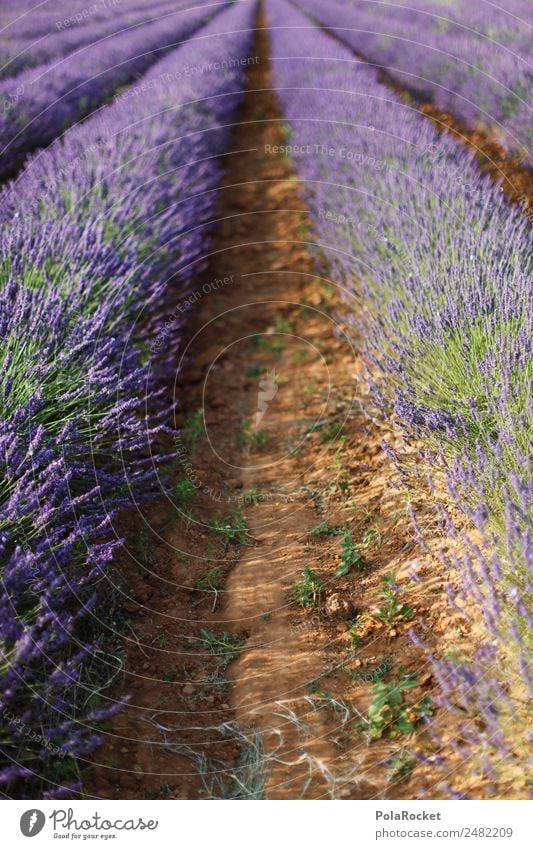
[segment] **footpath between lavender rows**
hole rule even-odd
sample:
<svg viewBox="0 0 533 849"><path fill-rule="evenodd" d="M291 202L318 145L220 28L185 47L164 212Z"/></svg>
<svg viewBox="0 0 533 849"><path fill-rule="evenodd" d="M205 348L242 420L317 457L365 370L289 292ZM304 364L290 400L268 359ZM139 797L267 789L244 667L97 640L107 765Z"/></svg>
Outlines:
<svg viewBox="0 0 533 849"><path fill-rule="evenodd" d="M453 745L458 735L458 717L445 708L436 709L437 690L427 652L471 651L476 629L449 609L444 588L449 578L436 552L452 553L456 544L441 534L428 494L394 488L395 469L381 442L405 452L402 436L390 425L371 422L359 411L359 398L365 395L364 365L358 344L344 334L340 287L326 275L318 276L307 242L312 225L288 159L273 152L283 144L283 118L271 89L267 31L258 29L257 54L226 162L219 216L207 267L196 283L195 313L181 352L187 364L172 391L183 397L182 436L178 443L173 503L156 503L133 520L121 566L130 588L121 650L125 667L113 695L131 694L129 703L107 726L104 742L85 771L85 794L105 798L448 798L450 786L484 797L474 769L468 775ZM410 518L412 502L426 517L424 536L435 540L435 554L421 548ZM411 640L411 628L424 635L426 649Z"/></svg>

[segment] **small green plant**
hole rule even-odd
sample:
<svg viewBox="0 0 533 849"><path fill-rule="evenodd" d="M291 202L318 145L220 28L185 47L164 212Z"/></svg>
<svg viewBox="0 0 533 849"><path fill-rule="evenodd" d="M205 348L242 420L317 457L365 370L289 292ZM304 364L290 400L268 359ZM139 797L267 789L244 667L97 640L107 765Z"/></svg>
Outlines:
<svg viewBox="0 0 533 849"><path fill-rule="evenodd" d="M300 362L305 359L308 353L308 349L303 347L299 348L292 352L291 357L292 362L296 363Z"/></svg>
<svg viewBox="0 0 533 849"><path fill-rule="evenodd" d="M416 704L410 707L405 701L404 694L408 690L418 686L416 670L402 674L400 679L389 682L378 681L373 688L374 698L369 708L365 726L371 740L381 739L386 734L393 736L412 733L415 728L423 717L432 715L433 710L430 697L426 696Z"/></svg>
<svg viewBox="0 0 533 849"><path fill-rule="evenodd" d="M182 475L175 482L172 493L173 500L177 507L186 508L190 502L194 499L197 490L195 484L186 475Z"/></svg>
<svg viewBox="0 0 533 849"><path fill-rule="evenodd" d="M272 334L265 334L255 333L250 338L250 343L253 348L258 348L271 353L281 353L284 349L283 343L279 341L275 341L271 338Z"/></svg>
<svg viewBox="0 0 533 849"><path fill-rule="evenodd" d="M322 428L320 432L320 443L324 444L328 442L342 440L343 442L347 439L344 435L344 422L331 421Z"/></svg>
<svg viewBox="0 0 533 849"><path fill-rule="evenodd" d="M366 560L359 550L358 546L353 541L350 531L346 529L341 550L341 557L340 564L336 572L337 577L343 577L349 574L353 568L360 570L364 569L367 564Z"/></svg>
<svg viewBox="0 0 533 849"><path fill-rule="evenodd" d="M221 569L218 567L213 567L204 577L199 579L196 583L196 589L200 591L211 592L216 592L221 591L225 588L225 583L221 573Z"/></svg>
<svg viewBox="0 0 533 849"><path fill-rule="evenodd" d="M294 328L290 321L287 320L282 317L278 317L275 321L275 329L277 333L284 333L288 334L293 332Z"/></svg>
<svg viewBox="0 0 533 849"><path fill-rule="evenodd" d="M242 513L242 505L235 506L231 513L222 519L216 518L211 519L208 524L211 530L223 538L226 548L229 543L236 543L240 545L244 545L250 540L247 523Z"/></svg>
<svg viewBox="0 0 533 849"><path fill-rule="evenodd" d="M246 369L245 374L248 377L258 377L266 371L266 368L257 362L251 366Z"/></svg>
<svg viewBox="0 0 533 849"><path fill-rule="evenodd" d="M303 607L307 607L316 606L320 600L321 591L323 587L323 583L319 576L310 568L306 567L303 572L303 580L299 582L295 582L291 588L293 598L297 604Z"/></svg>
<svg viewBox="0 0 533 849"><path fill-rule="evenodd" d="M359 647L362 643L362 639L359 632L361 625L361 621L357 617L351 626L348 631L348 636L350 640L351 646L354 649Z"/></svg>
<svg viewBox="0 0 533 849"><path fill-rule="evenodd" d="M383 600L383 604L375 615L379 620L391 627L400 620L404 620L413 614L413 610L406 604L401 602L399 598L400 589L396 582L395 573L391 571L390 575L382 579L382 585L379 594Z"/></svg>
<svg viewBox="0 0 533 849"><path fill-rule="evenodd" d="M406 749L402 748L397 756L392 760L391 767L391 778L394 780L404 780L411 775L416 765L416 759L414 755Z"/></svg>
<svg viewBox="0 0 533 849"><path fill-rule="evenodd" d="M145 566L150 566L154 564L155 560L152 548L149 541L148 535L147 526L143 524L140 527L137 533L135 542L139 557Z"/></svg>
<svg viewBox="0 0 533 849"><path fill-rule="evenodd" d="M380 532L376 527L371 527L364 536L362 542L364 546L367 550L372 547L379 549L382 543L382 536Z"/></svg>
<svg viewBox="0 0 533 849"><path fill-rule="evenodd" d="M250 504L254 505L260 503L265 500L267 496L266 492L258 488L252 488L241 495L240 499L242 504Z"/></svg>
<svg viewBox="0 0 533 849"><path fill-rule="evenodd" d="M213 654L221 658L222 663L224 667L226 666L239 655L243 648L245 643L245 639L227 632L218 633L204 629L201 632L200 643Z"/></svg>
<svg viewBox="0 0 533 849"><path fill-rule="evenodd" d="M204 426L204 415L203 408L199 408L195 411L190 413L187 417L183 429L183 439L192 453L195 450L199 441L203 436L205 431Z"/></svg>
<svg viewBox="0 0 533 849"><path fill-rule="evenodd" d="M245 423L237 434L237 444L242 449L261 450L269 443L269 434L266 430L254 428L250 423Z"/></svg>
<svg viewBox="0 0 533 849"><path fill-rule="evenodd" d="M325 536L330 537L334 537L343 534L343 528L338 526L330 526L327 521L323 521L310 532L310 536L317 537Z"/></svg>

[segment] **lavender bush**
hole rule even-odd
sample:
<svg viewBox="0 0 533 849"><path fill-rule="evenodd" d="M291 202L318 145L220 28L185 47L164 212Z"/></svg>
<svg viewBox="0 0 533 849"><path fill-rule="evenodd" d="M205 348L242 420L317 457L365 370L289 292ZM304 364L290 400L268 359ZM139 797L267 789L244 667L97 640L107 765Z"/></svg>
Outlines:
<svg viewBox="0 0 533 849"><path fill-rule="evenodd" d="M335 0L324 4L318 0L298 0L299 6L319 20L365 58L389 71L398 81L421 98L432 101L441 109L450 111L472 128L480 127L489 130L509 149L525 159L531 156L532 122L530 91L533 81L531 70L531 4L525 0L512 0L502 9L478 0L464 0L443 4L434 0L395 1L388 3L369 0Z"/></svg>
<svg viewBox="0 0 533 849"><path fill-rule="evenodd" d="M70 20L68 13L62 18L54 10L54 16L50 23L50 29L37 38L29 38L0 35L0 78L11 77L32 67L60 59L78 49L133 28L158 19L165 14L169 14L194 4L171 2L164 0L147 9L144 3L140 8L130 9L119 4L109 7L114 12L105 20L94 20L91 15L91 23L85 26L66 25ZM196 1L195 6L204 5Z"/></svg>
<svg viewBox="0 0 533 849"><path fill-rule="evenodd" d="M109 20L126 10L133 11L147 4L142 0L106 0L93 4L87 4L86 0L54 0L53 4L49 2L35 4L34 0L18 0L16 6L4 4L0 9L0 37L4 39L21 38L31 39L46 35L61 28L81 28L85 26Z"/></svg>
<svg viewBox="0 0 533 849"><path fill-rule="evenodd" d="M498 749L492 760L524 758L527 721L512 731L512 716L523 715L522 698L529 681L527 636L530 625L525 599L530 596L533 561L531 503L533 492L531 469L532 406L531 397L533 321L530 244L526 220L506 203L498 187L480 174L470 153L446 136L439 135L430 122L378 82L375 70L355 58L347 48L309 23L309 19L283 0L268 0L267 9L270 26L274 80L287 120L287 144L305 184L317 227L319 253L344 283L351 319L358 326L372 370L367 376L378 408L401 423L409 440L415 435L430 447L424 461L445 472L450 499L467 515L477 533L462 541L465 557L450 564L462 582L450 593L455 606L460 595L462 615L474 604L485 625L485 643L467 664L434 662L446 704L469 709L469 741ZM505 662L505 683L494 684ZM472 726L472 705L478 713Z"/></svg>
<svg viewBox="0 0 533 849"><path fill-rule="evenodd" d="M14 173L29 152L47 144L67 128L83 118L116 92L117 88L130 82L143 73L158 59L163 51L186 39L216 12L223 8L222 4L185 9L179 12L89 46L80 53L75 53L58 63L53 62L32 69L0 83L0 102L8 105L0 113L0 178Z"/></svg>
<svg viewBox="0 0 533 849"><path fill-rule="evenodd" d="M0 278L0 357L2 378L0 538L2 588L0 630L2 693L0 708L2 715L0 783L5 794L23 796L72 794L76 788L76 758L86 757L97 743L96 723L117 707L96 694L90 663L105 631L99 613L106 568L118 543L112 525L118 509L150 497L158 489L159 459L151 443L164 425L165 401L157 389L159 378L170 379L180 326L158 357L153 353L166 309L185 295L193 266L197 268L206 243L220 172L216 157L228 146L228 125L243 91L246 58L251 47L254 3L242 2L221 13L191 41L162 59L135 90L58 139L1 195ZM212 63L236 59L221 73L208 71ZM104 655L100 662L109 678L117 667ZM183 68L194 66L202 71L183 77Z"/></svg>

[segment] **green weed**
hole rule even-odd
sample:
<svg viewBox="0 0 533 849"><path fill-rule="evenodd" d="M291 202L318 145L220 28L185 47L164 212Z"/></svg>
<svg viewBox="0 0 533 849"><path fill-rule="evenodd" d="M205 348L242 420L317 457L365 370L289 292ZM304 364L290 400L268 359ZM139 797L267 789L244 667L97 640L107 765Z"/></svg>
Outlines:
<svg viewBox="0 0 533 849"><path fill-rule="evenodd" d="M235 543L241 545L245 545L249 540L248 526L242 514L242 505L238 504L225 518L221 519L215 517L208 522L210 529L224 539L226 546L230 543Z"/></svg>
<svg viewBox="0 0 533 849"><path fill-rule="evenodd" d="M353 541L350 531L346 530L342 544L340 565L336 571L337 577L343 577L349 574L352 569L362 570L367 566L367 562L359 550L358 546Z"/></svg>
<svg viewBox="0 0 533 849"><path fill-rule="evenodd" d="M303 607L315 606L319 603L321 593L323 586L323 582L317 574L307 566L303 572L303 580L299 582L295 582L291 588L293 598L296 603Z"/></svg>
<svg viewBox="0 0 533 849"><path fill-rule="evenodd" d="M204 413L203 408L198 408L196 411L192 412L187 416L183 429L183 438L188 447L191 452L195 450L199 441L204 435L205 431L204 424Z"/></svg>
<svg viewBox="0 0 533 849"><path fill-rule="evenodd" d="M404 620L413 614L413 610L406 604L401 602L398 597L400 589L396 583L395 575L392 571L390 575L382 579L382 587L379 594L383 600L383 604L375 615L379 620L391 627L400 620Z"/></svg>
<svg viewBox="0 0 533 849"><path fill-rule="evenodd" d="M310 536L316 537L325 536L330 537L334 537L343 534L343 528L338 526L330 526L327 521L323 521L310 532Z"/></svg>
<svg viewBox="0 0 533 849"><path fill-rule="evenodd" d="M245 643L245 639L232 634L228 632L218 633L209 630L203 629L201 633L200 643L209 651L220 658L224 668L232 661L237 658L243 648Z"/></svg>
<svg viewBox="0 0 533 849"><path fill-rule="evenodd" d="M413 706L407 705L404 697L405 691L418 686L418 682L416 672L407 672L400 679L389 682L379 682L373 686L374 698L369 708L365 726L371 740L381 739L386 734L393 736L412 733L417 725L423 717L432 715L433 710L430 697L426 696L417 704Z"/></svg>

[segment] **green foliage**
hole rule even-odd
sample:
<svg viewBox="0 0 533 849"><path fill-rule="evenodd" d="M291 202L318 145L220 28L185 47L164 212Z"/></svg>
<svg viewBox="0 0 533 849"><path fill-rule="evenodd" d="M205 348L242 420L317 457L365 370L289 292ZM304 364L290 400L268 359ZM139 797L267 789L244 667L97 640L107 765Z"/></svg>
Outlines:
<svg viewBox="0 0 533 849"><path fill-rule="evenodd" d="M338 536L343 533L343 528L338 526L330 526L327 521L323 521L310 532L310 536L317 537L325 536L330 537Z"/></svg>
<svg viewBox="0 0 533 849"><path fill-rule="evenodd" d="M320 443L324 444L328 442L342 440L343 442L347 439L344 435L344 423L342 422L332 421L325 425L320 432Z"/></svg>
<svg viewBox="0 0 533 849"><path fill-rule="evenodd" d="M195 411L190 413L186 419L183 430L183 438L188 447L191 452L195 450L199 441L204 435L205 431L204 424L204 413L203 408L199 408Z"/></svg>
<svg viewBox="0 0 533 849"><path fill-rule="evenodd" d="M378 528L372 526L363 537L362 543L367 550L372 547L379 549L382 544L382 536Z"/></svg>
<svg viewBox="0 0 533 849"><path fill-rule="evenodd" d="M203 591L212 591L214 592L223 590L225 586L225 583L221 573L221 569L218 567L213 567L204 577L199 579L196 583L196 589Z"/></svg>
<svg viewBox="0 0 533 849"><path fill-rule="evenodd" d="M242 449L262 450L269 443L269 435L267 431L263 429L256 429L249 423L245 423L237 434L237 444Z"/></svg>
<svg viewBox="0 0 533 849"><path fill-rule="evenodd" d="M398 780L403 780L408 778L412 773L416 765L416 759L412 753L407 750L402 748L400 752L393 760L391 765L392 769L392 778Z"/></svg>
<svg viewBox="0 0 533 849"><path fill-rule="evenodd" d="M282 317L278 317L275 321L275 329L277 333L282 333L289 334L293 332L294 328L290 321L287 320Z"/></svg>
<svg viewBox="0 0 533 849"><path fill-rule="evenodd" d="M394 625L398 620L405 619L411 616L413 612L411 608L406 604L401 602L398 597L400 590L396 583L395 573L391 571L390 575L382 579L382 587L379 593L380 597L384 600L380 610L375 614L378 619L390 626Z"/></svg>
<svg viewBox="0 0 533 849"><path fill-rule="evenodd" d="M141 524L134 540L134 544L138 554L139 558L145 566L151 566L154 562L154 558L152 546L148 534L147 525Z"/></svg>
<svg viewBox="0 0 533 849"><path fill-rule="evenodd" d="M223 538L226 545L230 543L236 543L242 545L246 544L249 540L248 526L242 514L242 505L237 505L227 516L222 519L216 518L211 519L208 524L211 530Z"/></svg>
<svg viewBox="0 0 533 849"><path fill-rule="evenodd" d="M356 618L352 625L348 631L348 635L352 648L357 648L361 645L362 641L361 637L359 633L360 625L361 624L359 618Z"/></svg>
<svg viewBox="0 0 533 849"><path fill-rule="evenodd" d="M186 475L181 475L174 484L172 496L177 507L186 508L194 498L197 490L195 484Z"/></svg>
<svg viewBox="0 0 533 849"><path fill-rule="evenodd" d="M202 629L201 634L200 643L210 651L211 653L220 657L224 667L226 666L239 655L243 648L245 643L245 639L232 634L229 632L223 632L219 634L213 631Z"/></svg>
<svg viewBox="0 0 533 849"><path fill-rule="evenodd" d="M404 697L405 691L418 686L416 671L405 673L400 679L389 682L379 682L373 686L374 698L369 708L365 726L372 741L382 738L385 734L392 736L411 733L423 717L432 715L433 710L430 698L426 696L419 702L412 706L407 705Z"/></svg>
<svg viewBox="0 0 533 849"><path fill-rule="evenodd" d="M254 348L258 348L271 353L280 353L284 350L284 346L282 342L273 340L270 335L255 333L250 338L250 343Z"/></svg>
<svg viewBox="0 0 533 849"><path fill-rule="evenodd" d="M241 502L244 504L257 504L265 500L267 496L265 492L258 488L252 488L241 495Z"/></svg>
<svg viewBox="0 0 533 849"><path fill-rule="evenodd" d="M319 576L307 566L303 572L303 580L300 582L295 582L291 588L293 598L298 605L305 607L316 606L320 600L321 591L323 587L323 583Z"/></svg>
<svg viewBox="0 0 533 849"><path fill-rule="evenodd" d="M362 570L367 566L367 562L359 550L358 546L353 541L350 531L346 530L343 541L341 552L341 562L335 574L339 577L343 577L349 574L352 569Z"/></svg>
<svg viewBox="0 0 533 849"><path fill-rule="evenodd" d="M251 366L246 369L245 374L248 377L258 377L266 372L266 368L260 364L262 363L256 362Z"/></svg>

